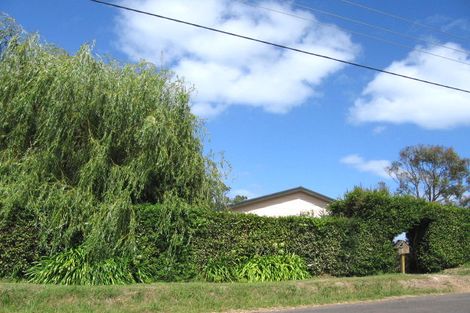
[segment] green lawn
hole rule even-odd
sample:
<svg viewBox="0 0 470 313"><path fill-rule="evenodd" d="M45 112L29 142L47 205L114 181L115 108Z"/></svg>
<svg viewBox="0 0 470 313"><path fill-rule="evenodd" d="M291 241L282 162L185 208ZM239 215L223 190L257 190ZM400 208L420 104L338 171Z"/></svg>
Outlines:
<svg viewBox="0 0 470 313"><path fill-rule="evenodd" d="M396 274L354 278L318 278L309 280L269 283L204 283L200 282L180 283L159 283L144 285L110 286L72 286L38 285L26 283L0 282L0 312L32 312L151 312L220 312L232 310L247 310L259 308L286 307L332 303L384 298L392 296L413 295L461 291L470 286L470 276L462 275L404 275ZM458 280L458 284L454 283L453 279Z"/></svg>

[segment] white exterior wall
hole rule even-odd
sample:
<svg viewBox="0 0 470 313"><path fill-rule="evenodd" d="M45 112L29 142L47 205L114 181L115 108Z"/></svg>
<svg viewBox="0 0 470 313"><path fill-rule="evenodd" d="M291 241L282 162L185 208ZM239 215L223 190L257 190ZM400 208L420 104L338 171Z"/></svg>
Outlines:
<svg viewBox="0 0 470 313"><path fill-rule="evenodd" d="M298 216L302 213L308 213L313 212L313 216L317 217L326 214L325 207L329 204L325 201L311 196L302 192L298 192L293 194L287 195L272 199L264 200L256 203L248 204L245 206L238 207L233 211L245 213L250 213L262 216L269 216L273 217L286 216Z"/></svg>

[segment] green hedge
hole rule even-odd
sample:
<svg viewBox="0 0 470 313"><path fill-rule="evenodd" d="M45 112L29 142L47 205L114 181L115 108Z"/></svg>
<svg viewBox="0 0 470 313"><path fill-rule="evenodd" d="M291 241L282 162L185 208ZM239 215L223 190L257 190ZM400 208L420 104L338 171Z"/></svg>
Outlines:
<svg viewBox="0 0 470 313"><path fill-rule="evenodd" d="M144 258L153 263L156 269L155 276L158 280L185 280L201 277L207 264L230 264L234 266L256 256L265 256L292 253L304 259L311 275L329 274L339 276L362 275L393 271L395 264L395 254L391 241L372 232L370 225L361 220L339 217L312 218L304 217L290 217L274 218L223 212L217 212L187 208L176 210L169 210L163 206L145 206L139 208L137 215L140 227L138 233L138 250L145 254ZM168 212L172 212L170 226L163 226L159 221L168 220Z"/></svg>
<svg viewBox="0 0 470 313"><path fill-rule="evenodd" d="M383 234L391 240L398 234L408 230L420 223L423 218L427 215L429 203L423 200L408 196L392 196L387 191L379 190L365 190L361 188L355 188L353 191L346 193L343 199L334 202L328 207L333 216L362 219L372 227L376 226L374 232Z"/></svg>
<svg viewBox="0 0 470 313"><path fill-rule="evenodd" d="M418 248L417 255L419 267L424 272L435 272L447 268L455 267L469 261L470 259L470 210L466 209L459 209L448 207L441 207L435 206L429 214L430 222Z"/></svg>
<svg viewBox="0 0 470 313"><path fill-rule="evenodd" d="M234 266L256 256L267 256L282 253L292 253L301 257L305 260L311 275L328 274L338 276L365 275L393 272L397 271L397 256L391 240L399 233L407 231L413 246L411 258L415 263L413 269L419 272L431 272L458 265L470 261L470 237L469 233L470 217L470 210L444 206L404 196L393 196L385 192L356 189L331 206L332 216L321 218L295 217L272 218L226 212L216 212L185 208L177 210L164 209L160 206L149 206L139 209L139 217L146 219L139 224L151 226L149 230L144 226L140 230L147 243L159 243L158 249L150 248L159 265L162 257L170 264L169 269L174 269L179 279L197 278L208 264L230 264ZM172 212L172 221L178 221L178 226L168 228L175 230L172 239L160 231L155 232L158 227L150 221L169 220L162 215ZM164 251L174 251L170 263ZM180 244L170 249L169 241ZM165 279L174 280L174 275L168 275Z"/></svg>
<svg viewBox="0 0 470 313"><path fill-rule="evenodd" d="M155 280L172 281L188 280L194 278L197 273L196 267L191 258L192 252L192 241L195 231L202 224L204 214L209 211L189 207L181 203L175 203L168 205L147 205L136 207L136 217L138 225L136 228L136 248L139 254L139 258L143 259L147 268L152 268L153 272L151 274Z"/></svg>
<svg viewBox="0 0 470 313"><path fill-rule="evenodd" d="M202 223L195 232L191 242L193 263L201 270L209 261L243 258L247 258L257 255L272 255L285 252L296 254L304 258L312 275L326 274L337 275L364 275L388 270L391 265L389 256L393 254L393 248L390 241L388 246L384 246L381 240L377 240L362 221L351 219L330 217L319 219L314 218L298 217L271 218L225 212L226 213L206 213ZM371 257L371 253L377 258Z"/></svg>
<svg viewBox="0 0 470 313"><path fill-rule="evenodd" d="M295 217L273 218L193 208L177 201L159 205L135 206L133 210L136 216L135 255L132 264L140 264L134 271L141 267L150 280L171 281L182 281L208 278L209 271L230 281L231 274L230 270L269 256L288 255L298 256L304 260L310 275L326 274L340 276L367 275L397 271L397 257L392 242L393 237L406 230L412 245L412 269L421 272L431 272L458 265L470 261L470 210L428 203L408 197L399 197L376 191L354 190L331 206L332 215L323 218ZM43 253L39 250L37 240L40 229L31 216L16 214L16 218L3 223L0 228L0 276L21 276Z"/></svg>
<svg viewBox="0 0 470 313"><path fill-rule="evenodd" d="M391 240L397 235L403 232L407 232L411 247L412 270L419 272L433 272L459 265L470 261L470 209L441 205L437 203L431 203L408 196L392 196L387 191L375 190L367 190L356 188L347 194L342 200L336 201L330 205L330 210L333 216L352 218L359 218L369 225L369 229L377 236L381 236L385 240Z"/></svg>
<svg viewBox="0 0 470 313"><path fill-rule="evenodd" d="M39 228L36 224L34 217L26 212L19 212L13 215L9 218L1 221L0 226L0 277L19 278L24 276L27 270L35 261L39 259L41 252L38 245L38 238Z"/></svg>

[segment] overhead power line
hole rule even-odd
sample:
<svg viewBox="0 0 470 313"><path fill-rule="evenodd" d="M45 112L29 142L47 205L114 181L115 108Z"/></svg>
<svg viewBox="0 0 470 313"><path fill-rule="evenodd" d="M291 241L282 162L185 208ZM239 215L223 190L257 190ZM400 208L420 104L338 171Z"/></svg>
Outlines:
<svg viewBox="0 0 470 313"><path fill-rule="evenodd" d="M409 49L416 51L420 53L426 54L445 59L462 64L470 66L470 63L453 58L445 56L431 52L405 44L398 42L385 39L372 35L360 32L351 30L343 27L337 27L349 33L354 34L368 38L388 44ZM288 16L295 18L320 24L316 19L302 16L281 10L271 8L259 5L243 0L234 0L240 2L247 6L264 10ZM435 46L439 46L460 52L465 53L465 51L453 48L438 44L429 44ZM298 6L300 5L291 4L294 6ZM303 6L299 6L303 8L308 8Z"/></svg>
<svg viewBox="0 0 470 313"><path fill-rule="evenodd" d="M157 14L120 5L98 0L90 0L90 1L117 8L163 19L211 31L259 43L300 53L346 64L365 69L415 81L444 88L462 92L470 94L470 90L460 88L448 85L426 80L410 76L389 71L370 66L348 61L341 59L300 49L295 48L259 39L222 30L190 22Z"/></svg>
<svg viewBox="0 0 470 313"><path fill-rule="evenodd" d="M369 23L364 21L355 19L342 15L329 11L311 7L301 4L292 3L291 6L297 7L315 12L326 15L356 24L365 26L374 29L389 33L398 36L409 39L415 41L420 41L425 42L432 46L436 46L441 47L458 52L467 54L468 52L464 50L451 47L446 45L440 44L435 41L410 35L405 34L401 32L388 28ZM241 0L236 1L246 2L247 1Z"/></svg>
<svg viewBox="0 0 470 313"><path fill-rule="evenodd" d="M429 29L435 32L439 32L446 35L457 39L464 40L469 40L468 36L463 37L457 36L453 34L436 27L409 19L404 17L371 7L366 5L362 4L349 0L338 0L344 3L370 11L381 15L391 17L395 19L403 21L415 26L419 26L420 27Z"/></svg>

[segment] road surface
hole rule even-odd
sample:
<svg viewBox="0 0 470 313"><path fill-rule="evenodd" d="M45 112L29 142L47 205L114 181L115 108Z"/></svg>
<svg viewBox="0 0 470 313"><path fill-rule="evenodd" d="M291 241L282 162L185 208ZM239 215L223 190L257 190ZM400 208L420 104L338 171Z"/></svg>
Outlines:
<svg viewBox="0 0 470 313"><path fill-rule="evenodd" d="M310 308L305 308L276 311L272 313L470 313L470 293L465 294L459 294L413 297L406 298L351 304L326 305Z"/></svg>

